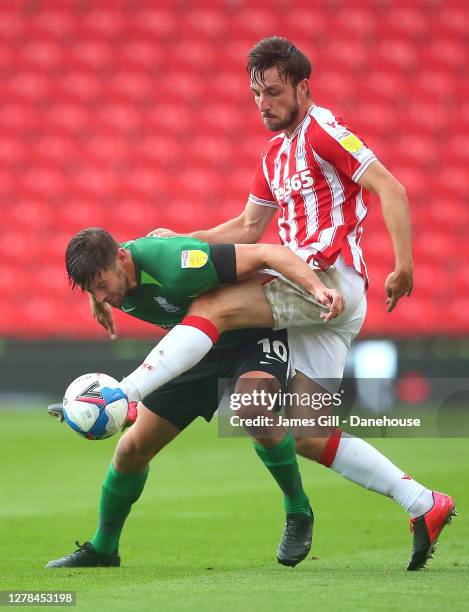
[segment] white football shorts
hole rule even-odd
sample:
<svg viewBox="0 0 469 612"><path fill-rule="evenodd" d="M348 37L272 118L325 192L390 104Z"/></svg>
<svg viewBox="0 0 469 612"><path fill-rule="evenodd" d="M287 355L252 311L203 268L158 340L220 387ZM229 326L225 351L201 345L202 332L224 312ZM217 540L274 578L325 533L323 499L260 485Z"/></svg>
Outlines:
<svg viewBox="0 0 469 612"><path fill-rule="evenodd" d="M359 333L365 318L367 305L365 291L365 280L353 267L346 266L340 255L333 267L325 271L315 270L326 286L339 290L345 298L345 309L341 315L325 323L319 315L326 310L301 288L280 276L262 286L272 308L275 323L274 329L288 328L288 336L291 359L292 373L300 372L330 392L336 392L339 388L343 375L347 353L352 342Z"/></svg>

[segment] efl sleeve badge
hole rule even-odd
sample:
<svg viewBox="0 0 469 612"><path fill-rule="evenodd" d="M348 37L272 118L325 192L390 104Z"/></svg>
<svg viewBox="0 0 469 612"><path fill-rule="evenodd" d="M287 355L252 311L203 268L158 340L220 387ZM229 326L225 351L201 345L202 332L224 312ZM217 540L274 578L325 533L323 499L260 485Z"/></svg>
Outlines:
<svg viewBox="0 0 469 612"><path fill-rule="evenodd" d="M181 252L181 268L201 268L207 263L208 259L208 254L203 251L199 250L186 250Z"/></svg>
<svg viewBox="0 0 469 612"><path fill-rule="evenodd" d="M354 134L350 134L338 140L340 144L347 152L353 153L359 151L364 145L362 141Z"/></svg>

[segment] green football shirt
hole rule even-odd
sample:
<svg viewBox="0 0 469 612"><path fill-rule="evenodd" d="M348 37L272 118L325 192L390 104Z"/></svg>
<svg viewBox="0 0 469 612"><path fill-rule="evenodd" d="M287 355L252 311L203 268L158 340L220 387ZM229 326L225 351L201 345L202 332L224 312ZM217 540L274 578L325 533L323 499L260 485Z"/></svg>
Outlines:
<svg viewBox="0 0 469 612"><path fill-rule="evenodd" d="M136 268L137 288L126 295L121 308L122 312L164 328L172 327L183 319L192 301L201 294L220 285L220 281L211 257L210 245L193 237L145 237L123 243L122 246L130 251Z"/></svg>
<svg viewBox="0 0 469 612"><path fill-rule="evenodd" d="M184 318L191 303L197 296L221 284L212 259L210 245L197 239L189 237L145 237L123 243L122 246L130 251L136 267L137 288L126 296L120 309L129 315L165 328L170 328L177 324ZM249 341L256 330L249 329L224 332L212 350L221 350L238 346Z"/></svg>

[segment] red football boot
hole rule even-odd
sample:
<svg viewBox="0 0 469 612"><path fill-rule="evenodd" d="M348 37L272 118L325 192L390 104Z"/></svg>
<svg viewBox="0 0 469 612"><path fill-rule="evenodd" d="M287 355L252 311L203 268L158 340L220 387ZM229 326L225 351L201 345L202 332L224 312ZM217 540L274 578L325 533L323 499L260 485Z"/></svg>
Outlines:
<svg viewBox="0 0 469 612"><path fill-rule="evenodd" d="M445 494L434 491L433 494L434 503L431 509L421 516L410 520L410 529L413 534L413 547L407 570L414 571L424 568L428 559L433 557L438 538L442 530L457 514L453 498Z"/></svg>

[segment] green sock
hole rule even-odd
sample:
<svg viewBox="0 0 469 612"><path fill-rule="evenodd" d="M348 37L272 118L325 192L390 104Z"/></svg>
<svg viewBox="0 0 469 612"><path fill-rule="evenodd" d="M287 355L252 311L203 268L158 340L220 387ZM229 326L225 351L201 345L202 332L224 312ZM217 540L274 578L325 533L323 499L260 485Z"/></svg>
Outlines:
<svg viewBox="0 0 469 612"><path fill-rule="evenodd" d="M128 474L117 472L111 462L101 492L99 516L99 525L96 532L91 540L92 547L101 554L110 554L118 549L120 535L125 521L131 509L132 504L139 498L142 492L149 472L149 467L143 473Z"/></svg>
<svg viewBox="0 0 469 612"><path fill-rule="evenodd" d="M254 443L255 450L278 484L284 494L284 504L286 513L299 513L310 514L310 504L307 496L303 489L302 483L296 456L295 441L290 431L281 442L271 449L264 447L257 443Z"/></svg>

